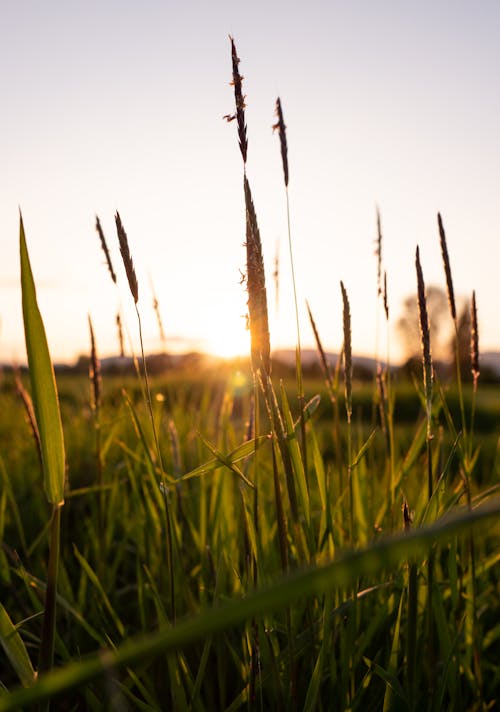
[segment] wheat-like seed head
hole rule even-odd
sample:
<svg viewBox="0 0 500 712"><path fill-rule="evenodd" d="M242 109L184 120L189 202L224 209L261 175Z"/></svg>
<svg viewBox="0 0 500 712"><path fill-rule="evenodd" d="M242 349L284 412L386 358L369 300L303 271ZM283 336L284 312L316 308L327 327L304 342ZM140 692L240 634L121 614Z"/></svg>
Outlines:
<svg viewBox="0 0 500 712"><path fill-rule="evenodd" d="M93 410L98 411L100 407L102 394L101 367L97 352L93 326L90 315L88 317L91 347L90 363L89 374L92 386L92 394L91 405Z"/></svg>
<svg viewBox="0 0 500 712"><path fill-rule="evenodd" d="M119 312L116 315L116 323L119 343L120 358L124 358L124 342L122 324L121 318Z"/></svg>
<svg viewBox="0 0 500 712"><path fill-rule="evenodd" d="M480 374L479 357L479 343L478 328L477 311L475 289L472 294L471 305L471 371L473 376L474 388L475 390L477 387L477 382Z"/></svg>
<svg viewBox="0 0 500 712"><path fill-rule="evenodd" d="M132 259L129 248L127 235L124 229L119 213L116 211L115 220L121 253L131 293L133 297L135 304L137 304L139 295L138 290L138 284Z"/></svg>
<svg viewBox="0 0 500 712"><path fill-rule="evenodd" d="M376 206L377 237L376 242L375 256L377 257L377 292L378 296L382 295L382 237L381 220L380 211L378 206Z"/></svg>
<svg viewBox="0 0 500 712"><path fill-rule="evenodd" d="M153 298L153 308L157 321L157 326L158 324L160 338L163 343L166 341L166 337L163 325L163 322L160 310L160 306L159 303L151 276L149 278L151 290Z"/></svg>
<svg viewBox="0 0 500 712"><path fill-rule="evenodd" d="M384 271L383 286L383 299L384 309L386 317L386 321L390 320L389 319L389 307L388 303L387 280L387 273L388 272Z"/></svg>
<svg viewBox="0 0 500 712"><path fill-rule="evenodd" d="M344 343L343 351L344 355L344 369L345 385L346 407L348 421L350 421L352 413L352 373L353 369L352 360L351 329L351 320L350 307L347 292L342 281L340 282L343 304L343 321Z"/></svg>
<svg viewBox="0 0 500 712"><path fill-rule="evenodd" d="M424 279L420 262L419 249L417 245L416 253L417 291L418 307L423 359L423 376L427 407L429 414L432 400L433 374L430 341L430 335Z"/></svg>
<svg viewBox="0 0 500 712"><path fill-rule="evenodd" d="M265 374L269 375L271 371L270 344L270 339L268 323L267 298L264 267L260 235L255 211L249 184L245 174L244 179L244 187L246 211L246 237L248 301L249 323L251 339L251 348L252 366L255 372L262 368Z"/></svg>
<svg viewBox="0 0 500 712"><path fill-rule="evenodd" d="M278 120L273 126L273 131L278 130L280 142L283 169L285 186L288 186L289 179L289 175L287 151L286 126L284 121L280 98L278 96L276 103L276 113Z"/></svg>
<svg viewBox="0 0 500 712"><path fill-rule="evenodd" d="M98 216L96 216L96 230L98 234L100 241L102 249L104 253L108 269L113 282L116 284L117 280L113 267L109 251L105 237L101 226L100 221Z"/></svg>
<svg viewBox="0 0 500 712"><path fill-rule="evenodd" d="M453 284L449 256L447 248L445 232L440 212L437 215L440 239L440 243L444 268L446 277L448 299L451 315L455 323L457 318Z"/></svg>
<svg viewBox="0 0 500 712"><path fill-rule="evenodd" d="M246 164L248 143L247 136L247 128L245 122L245 97L242 92L242 86L243 76L240 75L238 67L240 60L237 53L234 40L230 35L232 63L232 73L233 79L231 83L234 87L236 110L235 114L227 115L223 117L229 122L236 119L238 130L239 144L244 164Z"/></svg>
<svg viewBox="0 0 500 712"><path fill-rule="evenodd" d="M330 368L323 347L317 327L308 302L306 304L310 321L313 331L319 355L324 377L328 384L332 395L334 391L334 384Z"/></svg>

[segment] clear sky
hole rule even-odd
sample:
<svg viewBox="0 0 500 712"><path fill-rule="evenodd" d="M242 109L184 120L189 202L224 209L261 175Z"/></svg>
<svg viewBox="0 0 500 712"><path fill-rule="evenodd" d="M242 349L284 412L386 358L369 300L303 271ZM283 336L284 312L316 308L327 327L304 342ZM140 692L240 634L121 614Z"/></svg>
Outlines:
<svg viewBox="0 0 500 712"><path fill-rule="evenodd" d="M338 349L342 341L340 279L345 283L351 303L354 351L374 354L376 313L375 207L378 203L382 216L391 323L397 319L403 297L415 291L415 247L419 243L425 283L445 285L435 215L440 209L445 223L456 293L466 295L477 289L481 349L499 349L500 181L499 3L495 0L381 1L175 2L171 0L21 0L0 4L0 361L25 360L19 285L18 208L22 209L39 301L54 359L71 359L88 349L87 313L93 318L100 354L116 353L115 312L121 304L135 345L137 332L117 244L113 215L119 209L137 268L147 349L162 349L151 304L150 275L158 297L167 337L166 349L203 348L224 351L244 349L246 296L239 277L245 266L242 167L234 124L222 120L234 107L228 34L235 36L247 98L248 170L260 226L267 272L273 347L294 346L296 340L287 243L285 202L278 137L272 133L275 99L280 95L288 129L292 235L304 347L314 345L303 302L309 300L326 348ZM95 214L100 215L119 278L119 293L109 279L94 227ZM274 305L273 260L280 243L281 289L278 312ZM397 337L391 336L391 354L398 356Z"/></svg>

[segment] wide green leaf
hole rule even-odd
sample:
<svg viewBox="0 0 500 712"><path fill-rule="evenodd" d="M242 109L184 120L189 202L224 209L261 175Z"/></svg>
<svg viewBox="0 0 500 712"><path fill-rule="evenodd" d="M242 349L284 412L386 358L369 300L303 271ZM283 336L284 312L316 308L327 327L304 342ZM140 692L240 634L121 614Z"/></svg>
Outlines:
<svg viewBox="0 0 500 712"><path fill-rule="evenodd" d="M63 434L55 377L47 342L43 321L38 306L35 286L28 253L23 223L21 215L20 220L20 246L22 303L26 345L33 401L37 423L40 434L44 475L44 487L49 502L55 505L61 505L64 501L65 457Z"/></svg>
<svg viewBox="0 0 500 712"><path fill-rule="evenodd" d="M16 627L12 622L4 607L0 603L0 642L7 656L15 670L23 686L27 687L35 681L36 676L24 643Z"/></svg>

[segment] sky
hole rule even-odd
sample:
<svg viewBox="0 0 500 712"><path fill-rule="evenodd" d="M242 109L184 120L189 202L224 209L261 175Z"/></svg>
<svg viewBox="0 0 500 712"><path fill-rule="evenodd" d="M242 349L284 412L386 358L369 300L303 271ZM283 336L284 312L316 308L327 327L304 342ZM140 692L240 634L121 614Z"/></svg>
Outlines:
<svg viewBox="0 0 500 712"><path fill-rule="evenodd" d="M495 0L356 1L194 2L110 0L21 0L0 5L0 362L25 361L19 273L19 212L21 208L40 306L53 359L70 361L89 351L88 314L92 319L101 356L117 353L115 313L122 312L131 348L138 349L137 323L118 248L113 214L120 211L139 279L139 304L147 351L204 349L226 355L247 350L245 272L243 170L235 124L221 118L234 111L229 35L235 38L246 97L249 146L247 168L261 233L267 279L272 347L294 347L297 341L279 138L272 130L276 97L281 97L288 137L290 218L302 347L315 345L304 303L308 299L326 349L339 350L343 340L340 280L345 284L351 307L353 351L368 356L387 348L394 361L403 357L395 328L403 299L416 291L415 250L418 243L426 284L445 286L436 219L437 210L443 215L456 294L468 297L476 289L481 350L500 350L499 290L500 240L500 94L498 90L500 4ZM381 212L390 319L386 325L376 301L376 205ZM110 280L94 226L96 213L100 217L118 276L118 289ZM166 337L162 344L152 305L152 283L159 303ZM280 282L278 305L272 275L279 250Z"/></svg>

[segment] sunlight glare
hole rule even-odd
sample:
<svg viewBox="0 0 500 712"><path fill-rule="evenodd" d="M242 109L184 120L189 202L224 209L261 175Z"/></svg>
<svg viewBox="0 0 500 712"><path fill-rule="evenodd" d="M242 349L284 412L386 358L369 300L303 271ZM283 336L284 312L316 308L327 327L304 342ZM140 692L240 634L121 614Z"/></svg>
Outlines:
<svg viewBox="0 0 500 712"><path fill-rule="evenodd" d="M226 324L218 330L213 330L211 336L205 340L204 349L210 354L227 359L249 356L250 352L250 334L243 326L238 329L228 330Z"/></svg>

